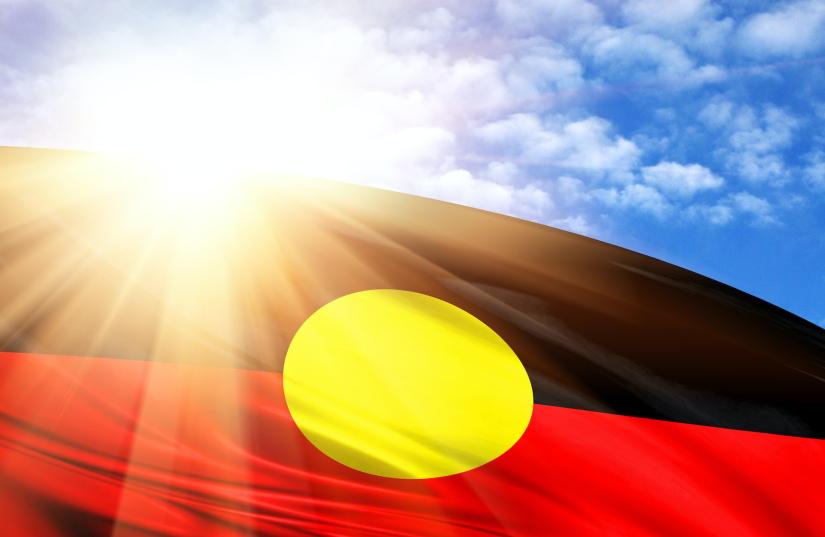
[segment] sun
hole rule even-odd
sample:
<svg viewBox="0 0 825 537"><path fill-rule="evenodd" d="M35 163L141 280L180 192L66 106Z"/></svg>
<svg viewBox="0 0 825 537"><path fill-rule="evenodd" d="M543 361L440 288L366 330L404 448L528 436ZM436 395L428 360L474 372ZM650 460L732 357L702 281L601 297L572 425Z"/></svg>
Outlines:
<svg viewBox="0 0 825 537"><path fill-rule="evenodd" d="M329 177L341 172L355 156L368 154L368 121L359 121L352 102L352 95L343 83L294 72L280 72L265 65L222 66L220 70L207 66L198 66L193 59L167 58L153 55L119 64L111 63L98 66L94 83L82 89L76 105L86 147L98 150L140 158L167 175L203 177L229 176L244 172L263 171Z"/></svg>

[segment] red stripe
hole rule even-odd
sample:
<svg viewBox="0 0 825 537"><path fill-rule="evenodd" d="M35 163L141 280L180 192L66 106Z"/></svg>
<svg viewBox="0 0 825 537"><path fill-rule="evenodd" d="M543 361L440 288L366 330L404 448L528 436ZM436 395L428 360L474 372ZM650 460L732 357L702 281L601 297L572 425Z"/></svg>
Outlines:
<svg viewBox="0 0 825 537"><path fill-rule="evenodd" d="M281 536L314 534L341 535L698 535L821 535L825 533L825 441L736 431L537 405L525 436L504 456L481 468L459 476L419 481L386 479L362 474L333 462L310 445L293 425L285 406L278 374L252 371L112 359L0 354L0 515L4 515L4 535L56 534L67 529L57 512L78 514L77 521L102 516L98 531L129 535L157 532L179 534L244 535L250 530Z"/></svg>

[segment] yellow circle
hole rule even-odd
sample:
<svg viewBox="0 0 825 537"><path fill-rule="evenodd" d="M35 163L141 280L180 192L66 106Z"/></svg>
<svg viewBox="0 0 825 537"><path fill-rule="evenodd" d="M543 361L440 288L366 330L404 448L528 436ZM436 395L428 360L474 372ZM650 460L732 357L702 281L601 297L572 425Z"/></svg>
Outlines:
<svg viewBox="0 0 825 537"><path fill-rule="evenodd" d="M379 476L414 479L439 477L467 471L489 462L508 450L522 435L530 419L534 402L530 381L518 357L494 331L471 314L447 302L416 292L382 289L352 293L328 303L308 318L295 335L287 352L282 380L287 404L294 421L309 441L325 454L348 467Z"/></svg>

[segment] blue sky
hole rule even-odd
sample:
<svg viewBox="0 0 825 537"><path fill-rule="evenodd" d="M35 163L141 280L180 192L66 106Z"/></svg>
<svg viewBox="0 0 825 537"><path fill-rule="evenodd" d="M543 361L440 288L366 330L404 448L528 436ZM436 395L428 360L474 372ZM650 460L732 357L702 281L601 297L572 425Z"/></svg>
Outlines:
<svg viewBox="0 0 825 537"><path fill-rule="evenodd" d="M279 170L357 181L467 204L572 230L674 262L760 296L821 325L825 320L825 0L783 2L684 0L587 1L583 0L479 0L472 2L325 2L307 1L165 2L0 0L0 144L150 152L178 151L205 158L219 153Z"/></svg>

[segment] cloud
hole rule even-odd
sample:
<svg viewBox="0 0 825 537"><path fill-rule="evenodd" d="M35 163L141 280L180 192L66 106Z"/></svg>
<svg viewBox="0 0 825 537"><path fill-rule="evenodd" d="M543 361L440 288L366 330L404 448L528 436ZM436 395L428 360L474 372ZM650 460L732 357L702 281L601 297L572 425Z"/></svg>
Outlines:
<svg viewBox="0 0 825 537"><path fill-rule="evenodd" d="M557 193L560 200L569 205L577 205L583 202L591 201L592 197L587 190L585 183L581 180L577 178L568 176L560 176L553 182Z"/></svg>
<svg viewBox="0 0 825 537"><path fill-rule="evenodd" d="M614 209L649 215L660 221L670 220L696 222L713 225L726 225L744 216L754 225L763 226L778 224L779 220L771 204L765 199L746 192L729 193L711 203L690 203L688 198L701 191L715 191L723 186L724 180L698 164L683 165L671 162L663 162L655 166L642 167L641 176L647 183L634 183L618 187L594 187L578 178L563 175L554 181L554 190L556 197L561 203L573 206L591 203Z"/></svg>
<svg viewBox="0 0 825 537"><path fill-rule="evenodd" d="M689 87L722 80L725 75L725 70L715 65L698 65L692 56L679 44L671 39L632 27L618 28L603 26L589 34L584 49L602 75L610 79L643 79L656 78L672 86L682 86Z"/></svg>
<svg viewBox="0 0 825 537"><path fill-rule="evenodd" d="M590 196L607 206L626 210L630 209L649 214L659 219L663 219L670 215L674 208L672 204L656 189L647 185L639 184L629 184L620 189L614 188L592 190Z"/></svg>
<svg viewBox="0 0 825 537"><path fill-rule="evenodd" d="M690 49L697 50L710 57L723 57L728 47L728 43L734 28L734 20L728 17L727 18L701 21L697 25L694 33L688 37L685 42L685 46Z"/></svg>
<svg viewBox="0 0 825 537"><path fill-rule="evenodd" d="M521 33L533 35L537 34L556 39L580 32L601 22L603 18L601 10L593 3L583 0L497 0L495 4L495 12L507 29Z"/></svg>
<svg viewBox="0 0 825 537"><path fill-rule="evenodd" d="M90 148L190 145L201 153L227 145L271 157L288 170L394 188L524 217L583 233L598 234L597 225L619 225L628 212L648 215L661 223L702 222L717 225L746 221L761 225L779 221L778 209L767 200L783 199L777 188L790 188L793 168L813 189L825 188L824 158L816 147L802 149L811 156L796 167L790 166L805 123L799 109L750 102L741 56L730 49L757 38L762 46L747 49L757 55L798 55L817 50L821 1L788 3L752 17L735 32L734 15L741 20L744 7L730 8L708 0L653 1L505 0L400 2L240 1L151 3L154 8L136 12L123 3L5 1L0 20L0 130L0 142ZM804 7L810 20L799 22L799 36L761 35L770 24L780 29ZM696 119L691 113L706 95L699 86L730 81L727 92L707 101ZM769 87L757 96L766 103L774 96ZM39 32L24 31L24 21L35 22ZM705 142L717 150L702 153Z"/></svg>
<svg viewBox="0 0 825 537"><path fill-rule="evenodd" d="M664 3L656 0L631 0L621 5L621 12L627 22L655 28L663 26L668 27L679 27L696 22L710 7L708 0L672 0Z"/></svg>
<svg viewBox="0 0 825 537"><path fill-rule="evenodd" d="M661 191L683 198L689 198L698 192L720 188L724 184L724 180L705 167L697 164L685 165L673 162L661 162L654 166L646 166L641 169L642 177L647 184L657 187Z"/></svg>
<svg viewBox="0 0 825 537"><path fill-rule="evenodd" d="M130 15L128 9L102 5L96 18L87 8L74 10L42 4L47 16L60 21L54 36L55 47L69 56L45 66L37 75L18 72L0 57L0 77L4 102L0 102L0 143L99 149L174 148L187 144L197 155L235 149L251 160L273 157L278 169L378 185L541 221L558 220L571 229L586 230L584 216L556 214L547 187L508 158L474 160L465 158L478 139L472 132L477 125L509 119L513 110L547 109L546 94L574 91L585 83L582 65L560 44L534 35L507 38L496 46L488 45L476 12L459 3L415 8L395 2L369 9L364 4L330 7L314 2L284 2L269 6L224 2L205 4L189 11L170 6L150 22ZM551 154L570 166L589 165L589 152L603 160L596 165L608 169L633 147L627 140L610 138L608 123L597 119L577 121L559 119L557 124L539 124L536 136L554 135L560 148ZM544 34L551 30L546 24L557 24L559 30L602 19L599 9L582 1L549 5L500 2L498 15L513 20L515 33L525 32L535 19L527 10L539 10Z"/></svg>
<svg viewBox="0 0 825 537"><path fill-rule="evenodd" d="M760 119L749 107L740 107L740 116L736 122L737 126L729 135L730 152L728 156L729 167L737 171L745 180L781 182L786 179L788 173L781 153L791 142L793 134L799 124L798 120L790 114L774 106L766 106Z"/></svg>
<svg viewBox="0 0 825 537"><path fill-rule="evenodd" d="M583 235L589 235L593 233L594 229L590 222L583 215L575 215L559 219L551 220L549 224L555 227Z"/></svg>
<svg viewBox="0 0 825 537"><path fill-rule="evenodd" d="M405 190L415 193L443 200L537 221L544 221L553 205L550 195L536 184L518 186L494 182L476 177L470 171L463 169L455 169L441 175L422 179L406 185Z"/></svg>
<svg viewBox="0 0 825 537"><path fill-rule="evenodd" d="M768 182L778 185L786 181L789 173L782 152L791 144L795 132L800 126L800 120L789 112L773 105L766 105L760 111L748 105L738 105L727 99L716 96L699 113L699 120L712 129L721 132L726 136L726 144L717 152L722 155L728 169L740 177L753 182Z"/></svg>
<svg viewBox="0 0 825 537"><path fill-rule="evenodd" d="M746 54L754 57L775 56L799 56L817 51L825 45L825 3L821 0L807 0L784 5L772 11L756 14L745 21L739 31L738 40L740 50Z"/></svg>
<svg viewBox="0 0 825 537"><path fill-rule="evenodd" d="M621 4L620 13L629 27L640 33L651 33L668 39L691 51L698 52L708 57L717 58L722 56L734 27L734 20L729 17L720 17L721 8L708 0L674 0L666 2L655 0L630 0Z"/></svg>
<svg viewBox="0 0 825 537"><path fill-rule="evenodd" d="M492 161L485 168L483 176L487 179L497 183L508 184L514 183L522 174L522 172L518 166L511 162L506 162Z"/></svg>
<svg viewBox="0 0 825 537"><path fill-rule="evenodd" d="M671 77L688 73L693 69L694 63L681 47L674 43L653 34L639 33L634 30L609 27L603 27L598 31L593 33L588 40L588 50L594 61L601 69L613 71L622 77L632 72L636 77L639 71L651 70L660 77Z"/></svg>
<svg viewBox="0 0 825 537"><path fill-rule="evenodd" d="M758 226L767 226L779 224L779 220L771 204L765 199L746 192L741 191L727 195L716 203L711 205L699 204L688 207L684 214L690 220L694 220L716 225L725 225L731 223L738 216L744 216L750 219L751 223Z"/></svg>
<svg viewBox="0 0 825 537"><path fill-rule="evenodd" d="M825 151L818 150L811 153L806 156L807 165L803 169L803 175L808 184L814 189L820 191L825 191Z"/></svg>
<svg viewBox="0 0 825 537"><path fill-rule="evenodd" d="M584 85L583 69L580 63L569 55L566 50L559 46L540 39L531 40L529 44L523 46L512 59L508 58L504 76L509 87L523 99L534 99L554 93L574 91Z"/></svg>
<svg viewBox="0 0 825 537"><path fill-rule="evenodd" d="M773 208L769 202L763 198L751 194L746 192L737 192L729 196L728 200L730 204L741 212L753 217L755 223L765 225L777 224L778 221L774 214Z"/></svg>
<svg viewBox="0 0 825 537"><path fill-rule="evenodd" d="M735 121L736 129L730 134L730 143L733 149L762 154L786 147L790 143L794 131L800 122L792 115L775 106L769 105L764 108L761 118L757 116L751 108L746 106L740 107L739 117Z"/></svg>
<svg viewBox="0 0 825 537"><path fill-rule="evenodd" d="M543 120L534 114L513 114L506 118L483 125L476 130L476 136L491 147L512 154L518 159L528 164L564 169L571 169L597 176L625 182L640 158L641 151L631 140L613 134L611 124L602 118L593 116L578 120L568 120L562 117L553 116Z"/></svg>
<svg viewBox="0 0 825 537"><path fill-rule="evenodd" d="M711 99L708 103L700 112L698 118L708 126L717 129L724 127L730 123L733 115L735 104L731 101L718 96Z"/></svg>
<svg viewBox="0 0 825 537"><path fill-rule="evenodd" d="M719 203L712 205L707 205L701 204L692 206L687 209L685 214L688 218L718 226L727 224L734 219L734 208L726 203Z"/></svg>
<svg viewBox="0 0 825 537"><path fill-rule="evenodd" d="M425 12L417 16L412 25L392 29L387 32L387 37L389 45L392 49L401 51L426 49L443 47L452 40L455 33L461 31L458 27L459 22L453 14L446 8L442 6L430 11Z"/></svg>
<svg viewBox="0 0 825 537"><path fill-rule="evenodd" d="M669 200L656 188L646 184L634 183L621 186L604 187L585 182L578 178L567 176L560 176L553 183L554 191L556 198L560 203L575 207L593 203L599 206L624 211L631 211L649 215L663 221L674 214L677 206Z"/></svg>

